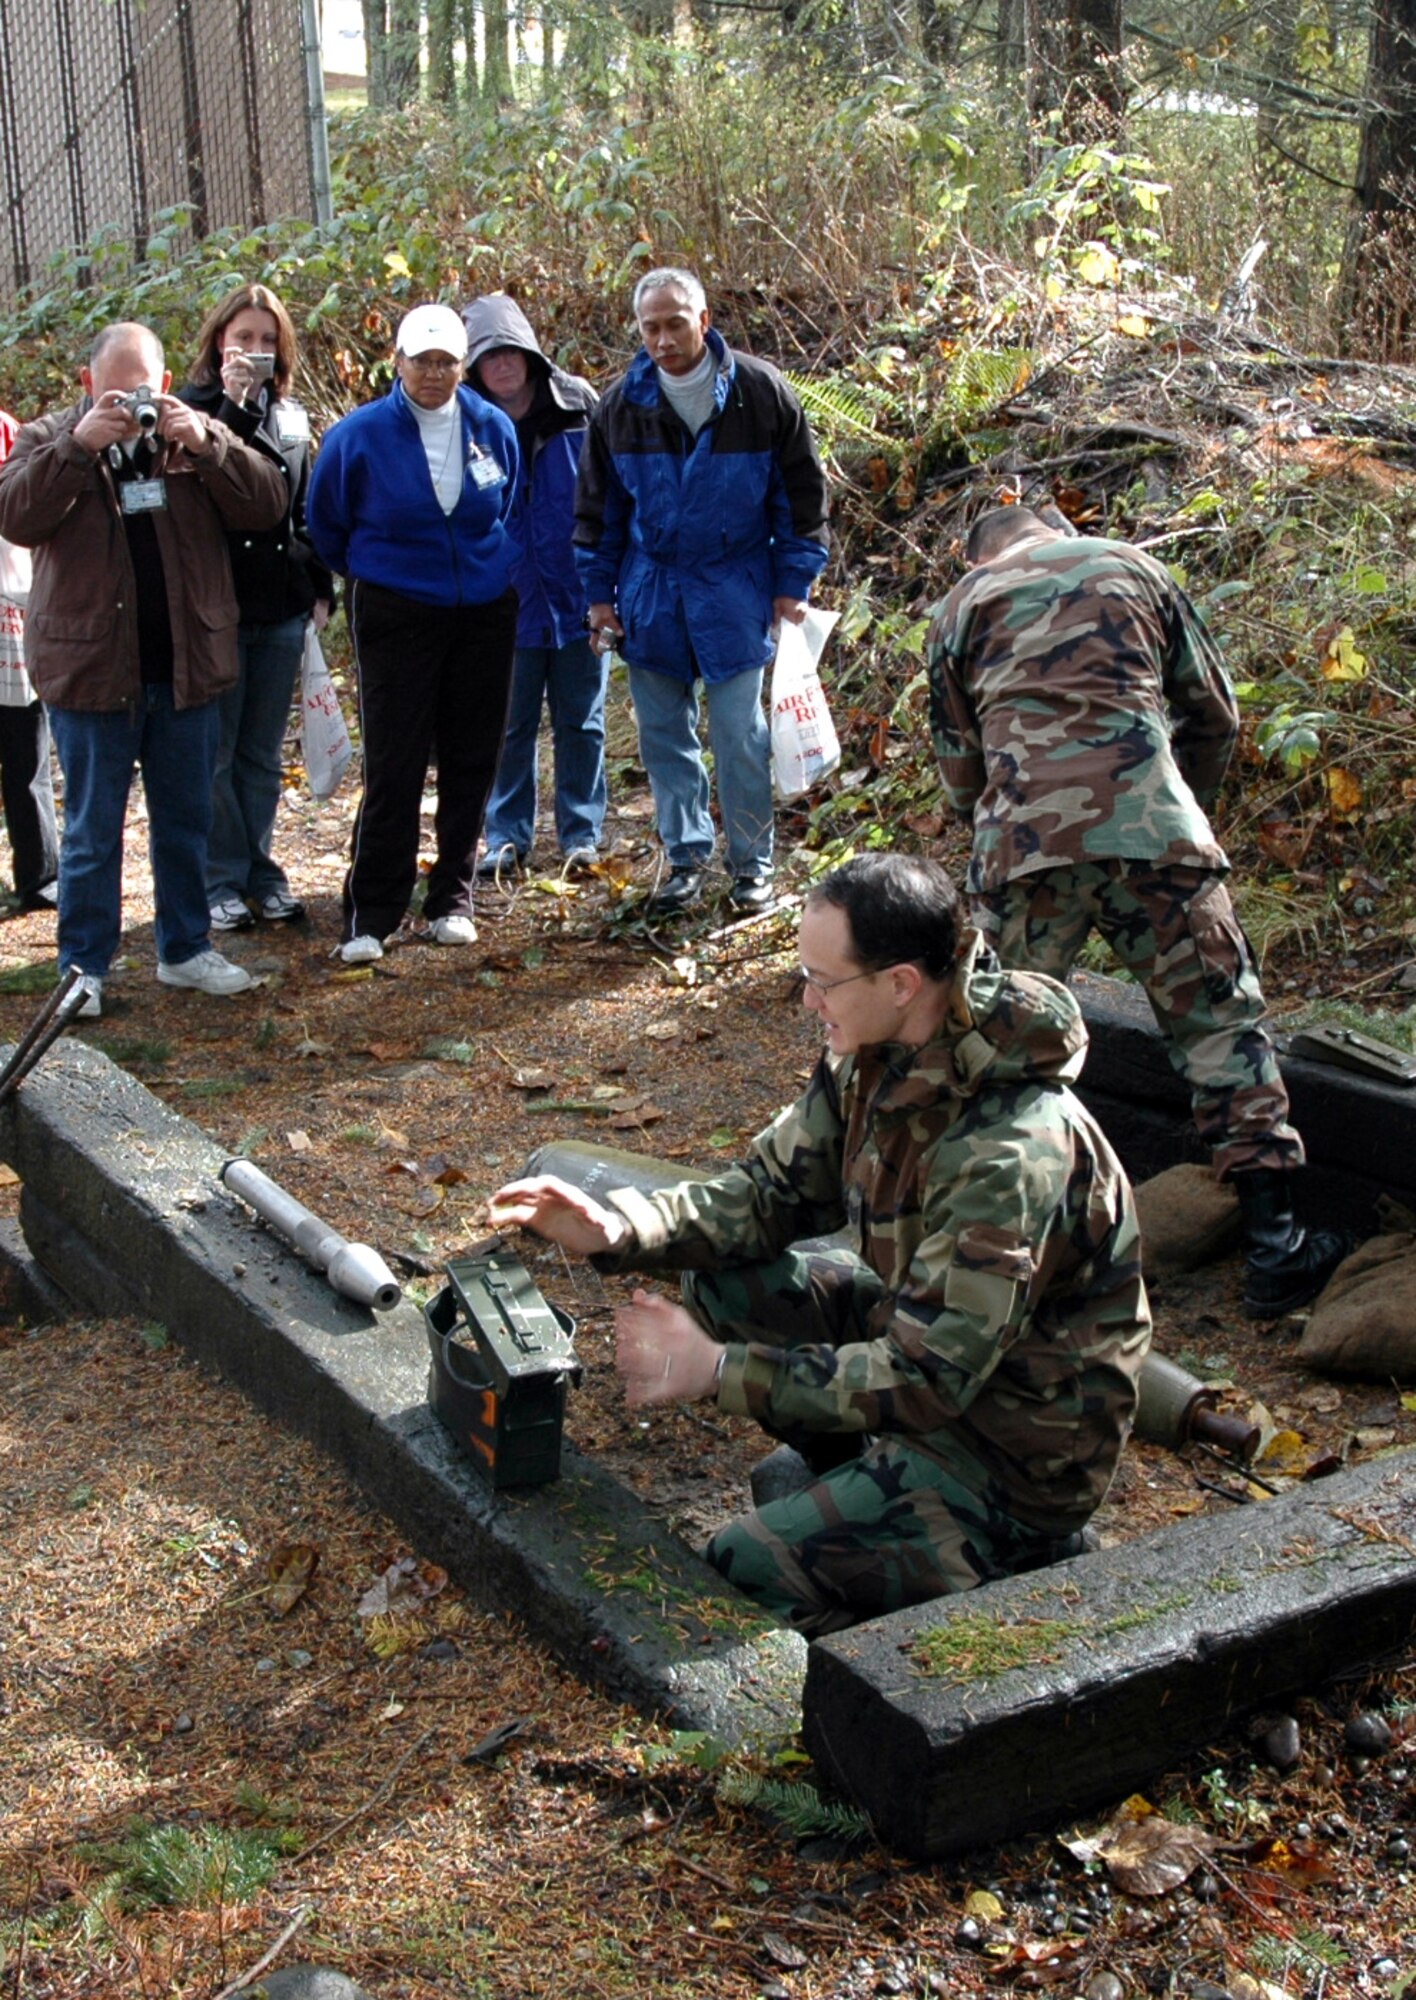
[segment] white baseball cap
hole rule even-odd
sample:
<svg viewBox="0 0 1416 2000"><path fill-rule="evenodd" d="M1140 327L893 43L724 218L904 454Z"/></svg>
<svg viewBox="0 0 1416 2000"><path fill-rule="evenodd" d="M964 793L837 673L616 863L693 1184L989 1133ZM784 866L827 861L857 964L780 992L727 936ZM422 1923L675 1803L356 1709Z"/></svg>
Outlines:
<svg viewBox="0 0 1416 2000"><path fill-rule="evenodd" d="M467 346L466 330L459 315L450 307L439 304L427 304L416 307L406 314L399 325L396 338L396 350L408 356L418 356L430 351L440 351L460 360L465 357Z"/></svg>

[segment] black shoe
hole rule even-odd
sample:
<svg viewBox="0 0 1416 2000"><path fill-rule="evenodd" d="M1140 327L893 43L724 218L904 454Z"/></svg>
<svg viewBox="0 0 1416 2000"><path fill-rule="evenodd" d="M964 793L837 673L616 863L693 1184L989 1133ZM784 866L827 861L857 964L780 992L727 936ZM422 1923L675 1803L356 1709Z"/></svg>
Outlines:
<svg viewBox="0 0 1416 2000"><path fill-rule="evenodd" d="M690 907L698 902L702 894L703 878L701 870L695 867L674 867L668 878L649 899L646 908L648 914L659 915L674 914Z"/></svg>
<svg viewBox="0 0 1416 2000"><path fill-rule="evenodd" d="M1316 1298L1340 1263L1358 1246L1359 1236L1346 1230L1305 1230L1293 1213L1290 1173L1274 1168L1239 1170L1230 1177L1242 1209L1246 1248L1244 1311L1249 1318L1273 1321L1301 1308Z"/></svg>
<svg viewBox="0 0 1416 2000"><path fill-rule="evenodd" d="M57 885L46 885L38 890L27 894L20 898L18 905L18 913L57 913L58 895Z"/></svg>
<svg viewBox="0 0 1416 2000"><path fill-rule="evenodd" d="M729 899L734 908L746 911L760 911L770 907L775 899L773 884L770 877L757 878L741 877L735 880L729 893Z"/></svg>
<svg viewBox="0 0 1416 2000"><path fill-rule="evenodd" d="M755 1509L781 1499L792 1497L806 1490L820 1476L792 1446L784 1443L779 1445L752 1467L749 1480L751 1497Z"/></svg>

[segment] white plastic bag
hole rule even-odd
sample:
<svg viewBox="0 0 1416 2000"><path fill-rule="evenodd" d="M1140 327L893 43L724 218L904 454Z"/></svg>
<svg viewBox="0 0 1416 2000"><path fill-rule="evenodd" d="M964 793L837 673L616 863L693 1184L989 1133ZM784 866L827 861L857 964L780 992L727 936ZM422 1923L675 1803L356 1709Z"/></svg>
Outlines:
<svg viewBox="0 0 1416 2000"><path fill-rule="evenodd" d="M35 694L24 665L24 613L31 585L32 567L30 552L0 537L0 706L26 707L35 700Z"/></svg>
<svg viewBox="0 0 1416 2000"><path fill-rule="evenodd" d="M770 706L772 773L777 796L784 801L797 800L832 772L841 760L840 746L819 675L818 662L839 614L809 608L801 626L783 618L771 677Z"/></svg>
<svg viewBox="0 0 1416 2000"><path fill-rule="evenodd" d="M352 758L352 743L313 620L306 625L301 681L301 723L303 754L309 790L317 800L326 800L336 791Z"/></svg>

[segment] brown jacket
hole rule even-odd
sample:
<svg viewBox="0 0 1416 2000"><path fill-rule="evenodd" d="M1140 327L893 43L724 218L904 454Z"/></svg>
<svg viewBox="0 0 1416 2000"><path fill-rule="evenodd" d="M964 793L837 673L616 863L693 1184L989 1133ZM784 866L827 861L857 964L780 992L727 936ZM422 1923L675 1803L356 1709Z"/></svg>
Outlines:
<svg viewBox="0 0 1416 2000"><path fill-rule="evenodd" d="M107 455L93 456L71 434L90 403L24 425L0 474L0 535L35 552L26 628L27 666L39 696L52 706L70 710L113 711L138 701L141 689L135 578ZM239 616L225 540L226 530L263 529L281 520L288 501L280 467L213 421L209 453L198 458L177 447L163 445L157 469L166 478L167 509L153 515L161 550L174 648L173 697L179 710L205 703L236 682L239 670L236 637Z"/></svg>

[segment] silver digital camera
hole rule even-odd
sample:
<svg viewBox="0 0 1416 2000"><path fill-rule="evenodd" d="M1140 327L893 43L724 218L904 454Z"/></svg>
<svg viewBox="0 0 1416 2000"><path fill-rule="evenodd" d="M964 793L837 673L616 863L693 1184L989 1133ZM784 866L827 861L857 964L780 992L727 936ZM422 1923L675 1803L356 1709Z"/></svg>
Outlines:
<svg viewBox="0 0 1416 2000"><path fill-rule="evenodd" d="M122 397L120 405L144 434L149 434L156 430L160 416L155 393L149 385L143 385Z"/></svg>
<svg viewBox="0 0 1416 2000"><path fill-rule="evenodd" d="M272 378L277 357L273 353L255 352L244 352L240 356L257 381L267 381Z"/></svg>

